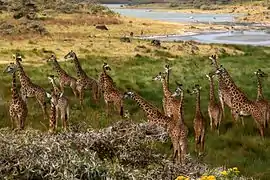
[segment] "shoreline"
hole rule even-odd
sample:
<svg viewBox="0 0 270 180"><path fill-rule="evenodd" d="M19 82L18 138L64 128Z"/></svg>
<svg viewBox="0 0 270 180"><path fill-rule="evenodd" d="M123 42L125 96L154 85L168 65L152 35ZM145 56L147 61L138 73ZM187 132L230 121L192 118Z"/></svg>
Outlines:
<svg viewBox="0 0 270 180"><path fill-rule="evenodd" d="M210 10L205 10L197 8L190 8L182 9L174 7L169 7L169 4L158 4L160 3L154 4L148 4L129 6L120 7L120 8L127 9L150 9L153 11L159 12L160 11L164 12L181 13L194 14L192 13L205 14L210 14L208 13L215 14L243 14L243 16L236 17L236 22L240 22L259 23L270 23L270 11L267 6L262 3L264 2L258 1L254 1L256 2L252 2L240 4L220 5L215 5L216 9Z"/></svg>

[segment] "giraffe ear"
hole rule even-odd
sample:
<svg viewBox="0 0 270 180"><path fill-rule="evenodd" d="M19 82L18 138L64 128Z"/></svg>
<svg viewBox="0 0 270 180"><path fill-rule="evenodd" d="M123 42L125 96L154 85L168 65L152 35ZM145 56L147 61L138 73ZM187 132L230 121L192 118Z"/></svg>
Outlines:
<svg viewBox="0 0 270 180"><path fill-rule="evenodd" d="M46 94L47 98L51 98L51 94L50 94L46 92Z"/></svg>
<svg viewBox="0 0 270 180"><path fill-rule="evenodd" d="M63 96L64 92L61 92L60 96L58 97L61 98Z"/></svg>

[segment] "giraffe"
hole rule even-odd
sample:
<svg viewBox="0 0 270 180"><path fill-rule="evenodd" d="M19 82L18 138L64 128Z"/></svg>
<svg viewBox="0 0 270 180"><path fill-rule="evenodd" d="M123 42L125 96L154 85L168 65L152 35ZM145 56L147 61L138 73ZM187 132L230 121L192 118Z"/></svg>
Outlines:
<svg viewBox="0 0 270 180"><path fill-rule="evenodd" d="M71 50L68 54L63 57L66 59L72 59L72 61L75 65L76 70L78 79L77 79L76 83L78 94L79 92L80 105L82 106L83 99L84 95L84 91L87 89L91 90L94 102L97 103L97 101L100 97L100 89L98 85L98 81L88 76L82 68L76 54Z"/></svg>
<svg viewBox="0 0 270 180"><path fill-rule="evenodd" d="M205 120L201 112L200 101L200 95L201 87L197 84L193 87L193 92L192 90L191 94L196 94L196 107L194 121L192 122L194 122L195 140L195 151L198 152L199 157L204 151L205 135Z"/></svg>
<svg viewBox="0 0 270 180"><path fill-rule="evenodd" d="M12 94L12 98L11 103L9 108L9 112L11 120L12 126L12 130L14 130L14 122L15 120L17 124L17 128L21 129L20 130L24 129L25 122L28 114L28 110L26 102L23 99L20 94L17 90L16 81L16 74L17 68L15 64L14 63L10 63L5 69L4 72L7 73L12 74L12 86L11 90Z"/></svg>
<svg viewBox="0 0 270 180"><path fill-rule="evenodd" d="M103 96L104 96L104 100L106 105L107 117L109 114L109 106L113 103L116 108L118 111L120 116L123 117L124 113L123 108L123 94L115 87L112 79L106 72L106 70L111 70L111 69L107 63L104 63L103 66L103 71L100 76L99 80L99 84L100 90L101 88L104 93Z"/></svg>
<svg viewBox="0 0 270 180"><path fill-rule="evenodd" d="M214 78L215 73L211 72L208 74L206 74L207 79L208 78L210 86L209 91L209 97L208 112L210 120L210 126L212 131L213 129L213 124L214 126L214 127L217 131L218 135L219 133L219 127L223 116L222 109L221 105L219 101L216 101L214 87L213 76Z"/></svg>
<svg viewBox="0 0 270 180"><path fill-rule="evenodd" d="M56 130L56 124L57 120L56 113L57 109L56 111L57 99L57 95L54 89L52 87L51 89L51 94L47 93L46 92L46 96L50 99L50 105L51 105L50 109L49 124L49 133L54 133Z"/></svg>
<svg viewBox="0 0 270 180"><path fill-rule="evenodd" d="M41 87L33 83L30 79L26 74L21 64L22 60L21 56L17 55L13 56L15 57L16 64L18 71L18 75L21 85L21 89L20 89L23 100L26 101L26 98L31 97L29 98L35 97L41 107L43 112L44 120L46 120L47 114L48 116L46 109L46 91Z"/></svg>
<svg viewBox="0 0 270 180"><path fill-rule="evenodd" d="M163 97L163 106L164 112L166 116L172 116L176 119L179 119L179 110L180 100L175 97L172 96L172 92L169 90L168 85L166 79L167 78L165 73L159 72L159 74L157 76L153 77L153 80L160 81L162 82L164 96Z"/></svg>
<svg viewBox="0 0 270 180"><path fill-rule="evenodd" d="M62 121L62 125L65 132L67 129L67 122L69 118L70 114L70 110L69 101L67 97L62 94L64 94L56 84L55 79L56 78L52 75L49 75L48 78L50 82L52 85L54 92L55 96L52 96L52 98L57 98L53 101L55 101L56 111L56 122L55 126L57 127L58 117L59 117L59 113L60 111L60 116Z"/></svg>
<svg viewBox="0 0 270 180"><path fill-rule="evenodd" d="M257 96L256 101L262 104L263 106L264 104L264 109L262 109L263 112L265 117L264 128L267 128L269 122L270 112L270 105L269 101L266 100L263 95L262 88L262 78L268 77L267 76L267 74L265 73L260 69L253 73L256 75L257 79Z"/></svg>
<svg viewBox="0 0 270 180"><path fill-rule="evenodd" d="M172 97L180 96L179 107L178 112L179 110L179 119L173 119L173 123L169 123L169 129L173 129L172 134L174 131L175 135L173 140L174 152L174 157L176 156L176 152L177 152L178 160L181 164L184 162L185 156L187 154L188 146L188 128L185 123L184 120L184 114L183 110L184 100L184 92L182 86L182 84L179 84L180 83L176 82L177 87L175 91L172 95Z"/></svg>
<svg viewBox="0 0 270 180"><path fill-rule="evenodd" d="M255 121L260 132L261 137L264 138L264 125L265 119L264 114L262 110L265 106L259 102L249 100L243 92L238 88L234 82L226 69L221 65L220 66L215 73L221 76L222 80L226 86L229 90L231 96L232 110L237 114L241 116L242 115L250 114L253 118Z"/></svg>
<svg viewBox="0 0 270 180"><path fill-rule="evenodd" d="M59 83L61 91L64 92L64 88L65 86L69 86L72 90L76 98L77 96L78 98L76 87L76 82L77 80L73 77L69 75L68 74L65 70L63 70L57 60L56 56L53 53L50 58L46 61L49 63L52 63L53 67L53 69L57 72L59 79Z"/></svg>
<svg viewBox="0 0 270 180"><path fill-rule="evenodd" d="M155 124L162 127L166 129L173 143L174 151L173 159L177 158L178 157L177 161L180 161L181 164L181 160L184 156L185 151L185 147L179 140L181 133L179 124L174 121L172 117L167 116L160 112L159 109L148 102L138 94L130 90L129 89L126 93L125 91L123 98L125 99L130 98L132 99L142 108L146 115L147 119L150 124L151 125ZM177 152L178 154L175 153Z"/></svg>
<svg viewBox="0 0 270 180"><path fill-rule="evenodd" d="M223 116L224 118L225 116L225 104L230 108L232 117L234 121L237 121L238 117L237 116L232 110L231 98L230 96L229 89L222 80L222 79L221 75L218 75L218 95L222 110ZM211 63L213 66L215 72L219 67L219 66L217 62L217 56L215 55L213 55L208 58L211 60Z"/></svg>
<svg viewBox="0 0 270 180"><path fill-rule="evenodd" d="M107 73L107 71L111 71L111 70L110 66L106 63L104 62L102 67L102 71L100 75L99 76L99 81L98 79L100 89L104 94L104 79L107 78L107 82L111 84L114 84L113 80Z"/></svg>

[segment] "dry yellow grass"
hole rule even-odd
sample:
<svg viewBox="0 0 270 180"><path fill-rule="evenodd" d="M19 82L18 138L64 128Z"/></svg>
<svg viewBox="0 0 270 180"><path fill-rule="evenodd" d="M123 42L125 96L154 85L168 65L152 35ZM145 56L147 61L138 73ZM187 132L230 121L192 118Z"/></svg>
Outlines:
<svg viewBox="0 0 270 180"><path fill-rule="evenodd" d="M0 40L0 63L6 63L12 61L11 52L16 52L18 49L26 55L25 61L37 65L43 64L45 59L52 51L60 58L64 56L68 51L73 50L81 56L92 55L113 57L118 58L116 57L134 56L137 54L155 57L163 53L170 53L170 57L190 55L193 54L209 55L219 50L223 45L185 45L182 43L162 43L162 46L167 48L158 48L151 46L149 41L141 41L133 38L131 43L125 43L120 41L120 37L129 36L130 32L134 32L134 36L139 36L142 29L145 35L154 35L158 34L162 35L171 34L182 34L186 31L193 32L200 31L210 27L200 24L192 28L190 24L168 23L150 20L121 17L113 20L111 24L107 25L109 31L104 31L96 29L92 24L95 22L89 22L89 19L93 19L93 16L89 15L74 14L70 15L60 14L48 20L43 21L47 30L49 31L50 35L48 36L32 35L2 36ZM240 53L239 51L225 47L223 47L227 53L231 54ZM105 17L98 17L98 18L108 22ZM222 29L222 26L216 27ZM192 49L196 49L193 53Z"/></svg>

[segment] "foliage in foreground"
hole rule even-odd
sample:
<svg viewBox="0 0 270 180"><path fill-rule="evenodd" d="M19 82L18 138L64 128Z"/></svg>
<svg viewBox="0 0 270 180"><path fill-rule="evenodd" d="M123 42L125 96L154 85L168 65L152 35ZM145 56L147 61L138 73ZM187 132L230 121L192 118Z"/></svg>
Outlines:
<svg viewBox="0 0 270 180"><path fill-rule="evenodd" d="M97 131L91 130L76 132L60 133L55 135L51 135L34 130L27 130L24 132L12 132L7 129L0 129L0 178L17 179L49 179L53 178L68 179L104 179L109 177L113 179L174 179L180 174L192 177L202 174L207 170L207 166L191 160L190 158L184 166L173 164L169 157L160 153L153 143L158 141L162 143L167 140L167 134L163 129L145 124L135 124L129 121L124 120L117 123L113 126L103 129Z"/></svg>

